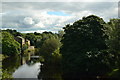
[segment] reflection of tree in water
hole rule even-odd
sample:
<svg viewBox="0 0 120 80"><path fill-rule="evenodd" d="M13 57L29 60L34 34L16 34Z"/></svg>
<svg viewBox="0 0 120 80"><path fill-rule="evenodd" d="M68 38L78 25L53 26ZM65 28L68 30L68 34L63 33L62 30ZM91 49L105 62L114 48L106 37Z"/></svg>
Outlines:
<svg viewBox="0 0 120 80"><path fill-rule="evenodd" d="M3 71L2 76L4 78L12 78L12 74L14 73L16 69L18 69L19 66L24 64L29 61L29 58L28 57L18 56L14 56L6 58L2 61L2 73Z"/></svg>
<svg viewBox="0 0 120 80"><path fill-rule="evenodd" d="M38 62L40 62L40 58L30 58L30 60L27 60L26 63L27 65L31 66L37 63Z"/></svg>
<svg viewBox="0 0 120 80"><path fill-rule="evenodd" d="M47 63L43 65L41 65L41 70L38 76L38 79L41 80L41 79L44 80L62 80L61 74L62 74L61 70L61 66L60 65L50 64L52 63Z"/></svg>
<svg viewBox="0 0 120 80"><path fill-rule="evenodd" d="M20 62L20 57L18 56L13 56L15 57L11 57L5 58L2 62L2 73L3 71L2 76L4 78L6 78L12 77L13 72L21 65ZM8 77L8 76L9 76L10 77Z"/></svg>

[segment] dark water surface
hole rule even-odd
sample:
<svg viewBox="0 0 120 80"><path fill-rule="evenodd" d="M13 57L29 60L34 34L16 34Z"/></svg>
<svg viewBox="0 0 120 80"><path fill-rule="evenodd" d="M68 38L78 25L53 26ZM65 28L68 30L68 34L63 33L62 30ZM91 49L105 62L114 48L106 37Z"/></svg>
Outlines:
<svg viewBox="0 0 120 80"><path fill-rule="evenodd" d="M29 78L31 80L32 78L36 80L36 79L41 80L52 80L50 79L55 80L62 80L60 68L61 67L50 64L41 64L39 60L33 59L31 61L30 57L24 57L16 56L14 57L9 57L3 60L2 65L3 70L3 74L11 76L13 78L20 78L24 80L23 78Z"/></svg>

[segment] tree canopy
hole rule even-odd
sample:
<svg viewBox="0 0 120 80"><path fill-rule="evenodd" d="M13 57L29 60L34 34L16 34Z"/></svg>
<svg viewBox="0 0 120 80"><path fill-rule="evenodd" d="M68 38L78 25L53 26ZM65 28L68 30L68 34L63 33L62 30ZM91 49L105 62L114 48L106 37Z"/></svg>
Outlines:
<svg viewBox="0 0 120 80"><path fill-rule="evenodd" d="M2 53L6 55L11 56L17 54L21 53L20 52L20 45L9 32L7 32L3 31L2 34Z"/></svg>
<svg viewBox="0 0 120 80"><path fill-rule="evenodd" d="M49 38L51 39L47 39L43 44L40 50L40 54L43 55L44 58L47 59L51 56L52 56L52 53L57 49L60 47L60 41L57 39L51 38L53 39Z"/></svg>
<svg viewBox="0 0 120 80"><path fill-rule="evenodd" d="M109 49L108 48L109 55L109 59L110 65L114 72L114 69L118 69L118 71L116 71L116 75L115 75L115 71L113 75L116 76L116 77L120 76L120 19L111 19L106 25L107 30L106 31L106 32L108 36L108 40L106 41L107 43L107 45Z"/></svg>
<svg viewBox="0 0 120 80"><path fill-rule="evenodd" d="M69 25L69 24L64 27L65 34L63 36L62 43L63 45L61 49L62 56L63 70L65 75L69 75L68 77L72 76L76 77L77 76L78 78L80 74L82 76L80 77L91 76L97 76L104 75L109 69L109 68L105 60L105 55L107 55L107 52L104 50L107 49L107 45L106 45L105 41L107 37L107 35L105 33L105 29L104 27L105 23L103 19L94 15L89 15L91 16L84 17L80 20L77 21L72 24L74 25Z"/></svg>

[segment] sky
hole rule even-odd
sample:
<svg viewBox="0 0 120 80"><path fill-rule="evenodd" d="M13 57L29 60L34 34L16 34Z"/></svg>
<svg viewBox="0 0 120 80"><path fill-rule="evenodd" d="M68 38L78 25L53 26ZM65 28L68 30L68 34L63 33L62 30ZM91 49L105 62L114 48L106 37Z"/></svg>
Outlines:
<svg viewBox="0 0 120 80"><path fill-rule="evenodd" d="M110 0L112 1L104 0L105 1L101 0L96 1L94 0L82 0L80 1L76 0L76 2L72 0L61 1L57 0L57 1L54 0L51 2L47 0L41 1L42 0L37 1L39 0L20 0L22 1L14 0L5 0L4 2L3 0L0 6L2 7L0 10L0 27L3 29L14 29L20 32L24 33L37 32L41 32L39 33L46 31L58 32L59 30L63 30L63 27L68 24L71 24L76 21L80 19L85 16L92 15L96 15L102 18L107 22L112 18L118 18L118 0Z"/></svg>

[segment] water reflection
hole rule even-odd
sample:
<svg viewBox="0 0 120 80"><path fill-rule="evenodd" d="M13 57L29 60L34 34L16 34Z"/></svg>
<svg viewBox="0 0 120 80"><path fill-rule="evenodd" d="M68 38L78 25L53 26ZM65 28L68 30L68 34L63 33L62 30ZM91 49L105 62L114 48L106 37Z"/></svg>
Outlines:
<svg viewBox="0 0 120 80"><path fill-rule="evenodd" d="M61 75L62 75L61 69L60 65L56 65L51 63L46 63L43 65L41 65L41 70L38 76L38 79L41 80L63 80Z"/></svg>
<svg viewBox="0 0 120 80"><path fill-rule="evenodd" d="M2 72L3 71L2 77L5 78L37 78L37 76L40 70L40 61L39 61L35 59L30 60L30 56L16 56L12 57L9 57L3 60L2 65L2 70L3 68Z"/></svg>
<svg viewBox="0 0 120 80"><path fill-rule="evenodd" d="M2 62L2 78L12 78L12 75L15 70L21 65L20 62L20 57L14 56L13 57L9 57L4 59Z"/></svg>
<svg viewBox="0 0 120 80"><path fill-rule="evenodd" d="M37 76L40 70L39 67L40 67L40 63L35 63L35 64L30 66L26 64L25 64L21 66L13 73L13 77L16 78L37 78Z"/></svg>
<svg viewBox="0 0 120 80"><path fill-rule="evenodd" d="M40 80L63 80L61 76L62 72L61 73L61 68L60 64L56 64L56 62L54 63L52 63L48 62L43 64L45 65L41 65L40 60L38 59L30 59L30 56L25 57L21 56L23 57L19 56L15 56L13 57L9 57L3 60L2 66L3 68L3 76L5 76L4 79L5 78L12 78L12 77L15 78L38 78ZM6 77L6 76L6 74L8 76ZM10 77L8 77L9 74Z"/></svg>

